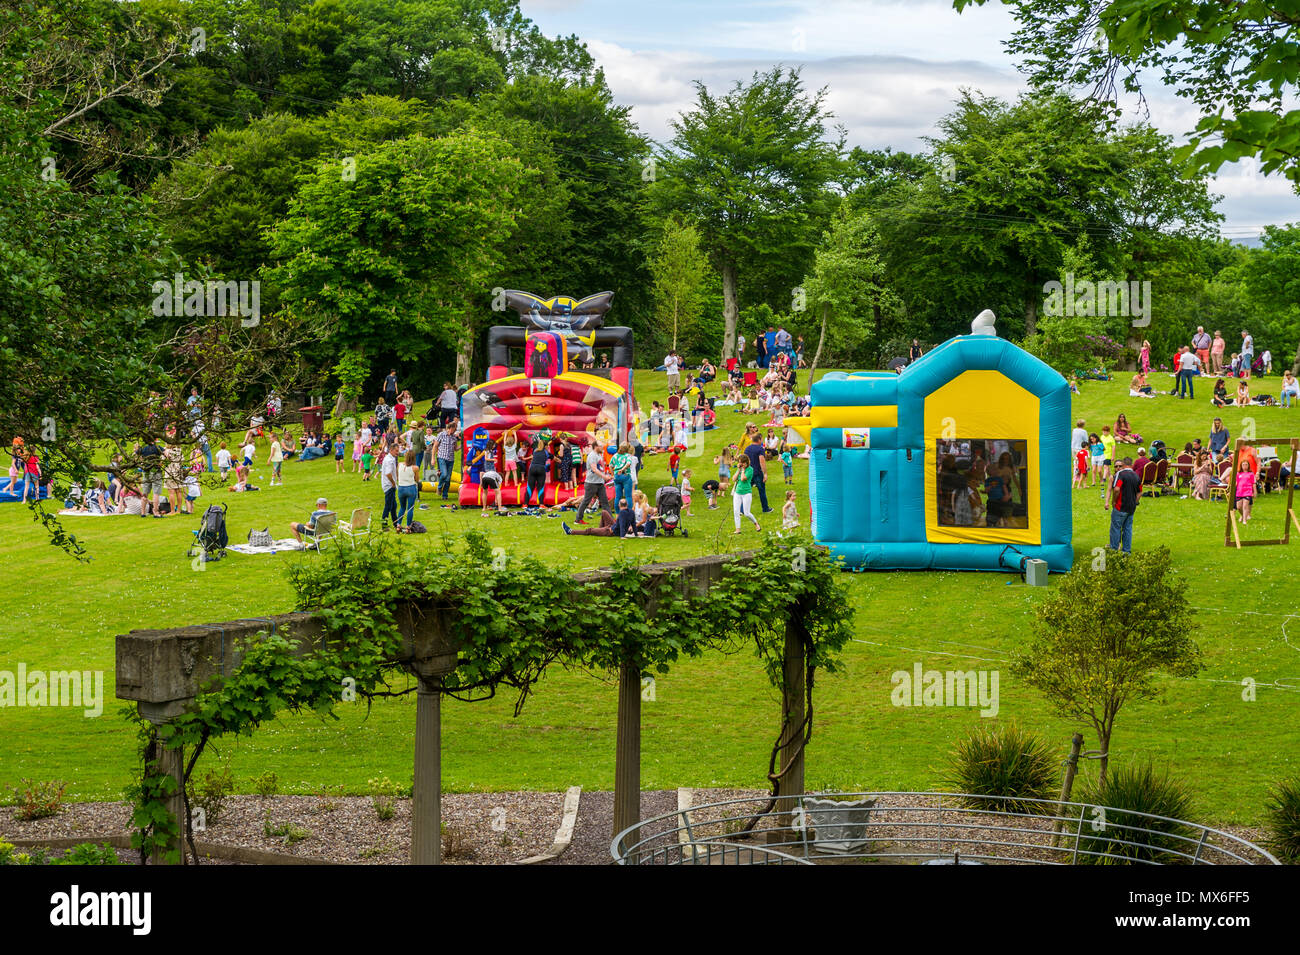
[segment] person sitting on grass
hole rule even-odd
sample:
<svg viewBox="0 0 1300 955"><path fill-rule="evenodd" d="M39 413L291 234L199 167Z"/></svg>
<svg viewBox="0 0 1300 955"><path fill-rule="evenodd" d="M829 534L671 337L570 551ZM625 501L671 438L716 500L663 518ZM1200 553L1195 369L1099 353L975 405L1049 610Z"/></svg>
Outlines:
<svg viewBox="0 0 1300 955"><path fill-rule="evenodd" d="M566 522L562 522L563 531L567 535L609 537L616 536L621 538L635 532L635 516L625 500L620 500L617 518L608 509L602 508L599 513L599 526L574 529Z"/></svg>
<svg viewBox="0 0 1300 955"><path fill-rule="evenodd" d="M234 492L257 491L260 489L248 483L249 473L249 468L242 465L236 467L235 471L236 477L236 482L229 487L227 491Z"/></svg>
<svg viewBox="0 0 1300 955"><path fill-rule="evenodd" d="M1249 406L1251 403L1249 381L1243 378L1239 382L1236 390L1235 399L1235 404L1239 407Z"/></svg>
<svg viewBox="0 0 1300 955"><path fill-rule="evenodd" d="M290 527L294 537L300 544L304 542L304 535L314 537L317 523L323 517L332 513L328 508L327 498L321 497L316 501L316 508L311 514L306 523L291 522Z"/></svg>
<svg viewBox="0 0 1300 955"><path fill-rule="evenodd" d="M1114 429L1114 435L1117 442L1124 444L1141 444L1141 435L1133 432L1125 414L1121 413L1117 417L1116 423Z"/></svg>
<svg viewBox="0 0 1300 955"><path fill-rule="evenodd" d="M1130 397L1154 397L1153 388L1147 383L1146 376L1140 371L1133 376L1130 383L1129 394Z"/></svg>

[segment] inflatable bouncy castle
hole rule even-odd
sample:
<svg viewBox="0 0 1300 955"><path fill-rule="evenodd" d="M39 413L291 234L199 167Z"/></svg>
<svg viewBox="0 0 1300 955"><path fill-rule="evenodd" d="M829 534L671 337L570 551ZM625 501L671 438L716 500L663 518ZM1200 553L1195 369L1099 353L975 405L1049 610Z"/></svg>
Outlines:
<svg viewBox="0 0 1300 955"><path fill-rule="evenodd" d="M505 303L522 317L523 326L495 326L488 333L489 380L464 392L461 414L463 449L459 504L482 504L481 474L490 466L506 478L506 443L516 442L518 485L502 485L501 503L508 506L524 503L527 452L540 438L549 454L542 504L555 505L582 493L583 473L576 468L562 469L562 441L579 450L581 460L592 445L604 452L627 439L638 425L639 413L633 393L633 337L630 328L603 326L614 293L604 292L578 300L563 295L544 300L527 292L505 291ZM611 368L578 370L573 362L592 358L595 347L612 349ZM561 484L564 473L570 474L577 491Z"/></svg>
<svg viewBox="0 0 1300 955"><path fill-rule="evenodd" d="M851 569L962 569L1022 571L1026 559L1042 559L1051 571L1069 571L1073 560L1070 479L1071 398L1067 381L1052 368L995 333L992 312L985 311L972 324L972 334L949 339L904 368L903 372L830 373L812 385L810 416L786 421L810 445L809 478L813 536Z"/></svg>

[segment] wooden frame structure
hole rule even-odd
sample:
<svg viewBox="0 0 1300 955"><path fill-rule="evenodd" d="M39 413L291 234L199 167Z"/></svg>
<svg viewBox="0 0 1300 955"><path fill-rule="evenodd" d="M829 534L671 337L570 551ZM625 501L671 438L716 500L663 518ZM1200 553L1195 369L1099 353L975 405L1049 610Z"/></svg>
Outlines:
<svg viewBox="0 0 1300 955"><path fill-rule="evenodd" d="M1237 439L1234 448L1229 479L1231 483L1225 495L1228 505L1225 529L1225 546L1240 548L1250 546L1288 544L1292 525L1300 532L1300 522L1293 508L1295 484L1300 477L1296 472L1297 457L1300 452L1300 437L1282 439ZM1247 446L1272 446L1278 449L1289 447L1291 452L1286 482L1287 488L1287 501L1284 522L1283 536L1278 539L1254 540L1241 540L1235 506L1237 501L1235 481L1242 449Z"/></svg>

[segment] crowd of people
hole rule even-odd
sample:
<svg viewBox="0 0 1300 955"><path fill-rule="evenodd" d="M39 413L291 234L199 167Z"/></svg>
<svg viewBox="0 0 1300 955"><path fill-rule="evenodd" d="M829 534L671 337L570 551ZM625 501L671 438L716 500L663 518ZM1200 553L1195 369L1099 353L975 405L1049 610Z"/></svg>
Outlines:
<svg viewBox="0 0 1300 955"><path fill-rule="evenodd" d="M1215 378L1211 402L1218 407L1272 406L1280 404L1287 407L1300 400L1300 385L1289 369L1283 371L1277 395L1251 391L1251 379L1273 375L1273 356L1267 348L1256 356L1253 336L1246 330L1241 331L1242 343L1240 352L1228 353L1222 333L1216 330L1212 336L1199 325L1189 343L1180 347L1172 357L1170 371L1175 377L1174 387L1167 392L1157 391L1150 381L1152 350L1150 342L1144 340L1138 354L1138 365L1129 383L1129 397L1153 398L1164 392L1179 398L1194 399L1195 383L1197 378ZM1235 379L1236 385L1230 390L1224 379Z"/></svg>

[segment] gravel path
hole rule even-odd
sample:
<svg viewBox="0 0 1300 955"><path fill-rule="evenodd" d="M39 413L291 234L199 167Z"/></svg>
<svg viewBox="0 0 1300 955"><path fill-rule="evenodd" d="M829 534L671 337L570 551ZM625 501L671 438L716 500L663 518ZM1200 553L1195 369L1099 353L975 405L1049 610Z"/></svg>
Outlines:
<svg viewBox="0 0 1300 955"><path fill-rule="evenodd" d="M318 795L266 797L230 796L219 818L195 837L198 841L344 864L405 864L410 852L410 800L397 800L393 819L380 821L368 797ZM443 795L444 861L450 864L508 864L549 850L562 817L564 793L503 792ZM1021 819L1018 824L1031 832L1003 833L989 826L1003 824L950 807L942 815L942 832L936 826L937 814L899 805L899 797L882 797L873 814L871 832L880 853L901 853L963 850L963 855L978 851L955 840L970 839L999 844L998 855L1009 860L1044 861L1062 856L1051 849L1050 824ZM93 839L129 833L126 803L70 803L55 817L25 822L14 820L12 807L0 807L0 839L57 838ZM611 865L613 793L582 792L571 847L549 865ZM695 809L691 819L697 835L720 835L738 830L739 823L721 821L722 815L735 819L762 808L768 796L756 790L693 790L693 806L738 798L748 801L720 812ZM643 791L640 810L643 820L677 811L677 790ZM642 838L650 838L678 824L675 814L660 824L643 827ZM1220 827L1258 845L1263 833L1246 827ZM1234 861L1210 849L1206 856L1222 864ZM136 854L124 849L118 853L125 863L138 861ZM676 845L676 835L666 835L657 845ZM921 805L939 805L932 796Z"/></svg>

